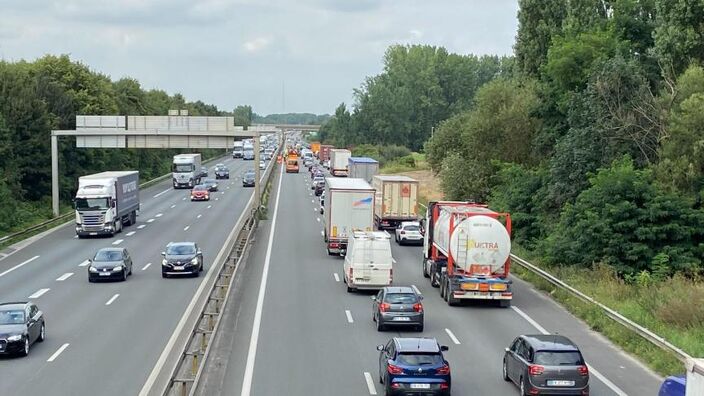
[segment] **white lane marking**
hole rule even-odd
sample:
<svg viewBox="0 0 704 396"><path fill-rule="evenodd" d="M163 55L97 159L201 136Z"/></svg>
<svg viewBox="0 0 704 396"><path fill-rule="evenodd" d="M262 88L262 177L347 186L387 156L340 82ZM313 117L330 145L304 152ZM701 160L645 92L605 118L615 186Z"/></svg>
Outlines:
<svg viewBox="0 0 704 396"><path fill-rule="evenodd" d="M334 278L336 282L340 282L340 279L338 274L336 273L332 274L334 275Z"/></svg>
<svg viewBox="0 0 704 396"><path fill-rule="evenodd" d="M163 213L157 213L155 216L155 218L158 218L163 216Z"/></svg>
<svg viewBox="0 0 704 396"><path fill-rule="evenodd" d="M364 372L364 375L365 379L368 389L370 395L377 395L377 390L376 392L374 381L371 374L368 372Z"/></svg>
<svg viewBox="0 0 704 396"><path fill-rule="evenodd" d="M142 271L143 271L150 267L152 263L150 262L151 263L147 263L142 269Z"/></svg>
<svg viewBox="0 0 704 396"><path fill-rule="evenodd" d="M251 335L242 388L241 392L241 396L250 396L257 350L258 341L260 330L263 306L268 276L274 237L276 229L277 218L283 175L283 165L280 169L279 181L277 190L272 223L270 231L264 266L260 286Z"/></svg>
<svg viewBox="0 0 704 396"><path fill-rule="evenodd" d="M319 222L320 222L320 218L318 217L315 219Z"/></svg>
<svg viewBox="0 0 704 396"><path fill-rule="evenodd" d="M129 232L125 235L129 237L130 236L134 235L136 232L137 231L133 231Z"/></svg>
<svg viewBox="0 0 704 396"><path fill-rule="evenodd" d="M147 219L147 223L151 223L155 221L155 220L156 219L152 218L148 220Z"/></svg>
<svg viewBox="0 0 704 396"><path fill-rule="evenodd" d="M458 345L460 344L460 342L457 338L452 332L450 329L446 328L445 329L445 330L448 335L455 344Z"/></svg>
<svg viewBox="0 0 704 396"><path fill-rule="evenodd" d="M121 244L124 240L123 239L119 239L115 241L111 244L113 245L117 245Z"/></svg>
<svg viewBox="0 0 704 396"><path fill-rule="evenodd" d="M348 323L353 323L354 321L352 317L351 312L350 310L345 310L345 314L347 318Z"/></svg>
<svg viewBox="0 0 704 396"><path fill-rule="evenodd" d="M208 204L207 209L209 209L213 206L211 205L209 205Z"/></svg>
<svg viewBox="0 0 704 396"><path fill-rule="evenodd" d="M184 231L186 231L190 228L190 224L188 227L187 225L184 229Z"/></svg>
<svg viewBox="0 0 704 396"><path fill-rule="evenodd" d="M216 196L215 201L218 201L220 199L217 197Z"/></svg>
<svg viewBox="0 0 704 396"><path fill-rule="evenodd" d="M313 203L315 203L315 200L313 199L310 201Z"/></svg>
<svg viewBox="0 0 704 396"><path fill-rule="evenodd" d="M173 206L172 204L170 208L175 208L176 205L174 203ZM185 201L185 198L184 199Z"/></svg>
<svg viewBox="0 0 704 396"><path fill-rule="evenodd" d="M314 208L311 209L314 211L318 210L314 207Z"/></svg>
<svg viewBox="0 0 704 396"><path fill-rule="evenodd" d="M42 288L44 289L40 289L33 294L28 297L30 299L35 299L40 297L50 290L49 288Z"/></svg>
<svg viewBox="0 0 704 396"><path fill-rule="evenodd" d="M77 266L82 267L89 266L87 265L91 262L89 260L85 260Z"/></svg>
<svg viewBox="0 0 704 396"><path fill-rule="evenodd" d="M202 217L202 214L198 214L197 216L197 220L198 219Z"/></svg>
<svg viewBox="0 0 704 396"><path fill-rule="evenodd" d="M62 275L58 278L57 277L56 281L63 281L67 279L73 275L75 273L69 272L71 273L66 273Z"/></svg>
<svg viewBox="0 0 704 396"><path fill-rule="evenodd" d="M225 188L229 190L230 188L230 186L228 186Z"/></svg>
<svg viewBox="0 0 704 396"><path fill-rule="evenodd" d="M417 293L415 294L421 295L421 293L417 287L416 285L412 285L413 290Z"/></svg>
<svg viewBox="0 0 704 396"><path fill-rule="evenodd" d="M47 362L52 362L70 345L69 343L65 343L48 359L47 358Z"/></svg>
<svg viewBox="0 0 704 396"><path fill-rule="evenodd" d="M5 271L1 273L0 272L0 277L1 277L25 265L35 260L41 256L37 255Z"/></svg>
<svg viewBox="0 0 704 396"><path fill-rule="evenodd" d="M119 296L119 294L116 294L112 296L105 304L107 306L111 305Z"/></svg>
<svg viewBox="0 0 704 396"><path fill-rule="evenodd" d="M321 230L321 236L325 237L324 236L324 232L325 231Z"/></svg>
<svg viewBox="0 0 704 396"><path fill-rule="evenodd" d="M620 396L627 396L627 394L621 389L593 367L593 366L587 364L590 372L615 393ZM512 309L527 321L535 328L539 331L544 334L550 334L548 331L533 319L520 309L514 306L511 306Z"/></svg>
<svg viewBox="0 0 704 396"><path fill-rule="evenodd" d="M147 226L143 224L141 225L140 225L136 228L138 229L142 229L146 227Z"/></svg>
<svg viewBox="0 0 704 396"><path fill-rule="evenodd" d="M184 197L183 196L182 201L185 201L186 199L186 197ZM173 207L173 206L172 205L172 207Z"/></svg>
<svg viewBox="0 0 704 396"><path fill-rule="evenodd" d="M396 264L396 260L392 257L392 261L395 265Z"/></svg>
<svg viewBox="0 0 704 396"><path fill-rule="evenodd" d="M172 190L172 188L168 188L170 189L167 189L153 196L153 198L157 198L162 195Z"/></svg>

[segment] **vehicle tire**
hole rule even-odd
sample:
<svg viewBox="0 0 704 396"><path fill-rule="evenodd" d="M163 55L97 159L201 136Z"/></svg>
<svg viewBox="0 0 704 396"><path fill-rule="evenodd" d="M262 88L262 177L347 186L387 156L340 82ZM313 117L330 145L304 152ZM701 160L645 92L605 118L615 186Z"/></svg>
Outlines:
<svg viewBox="0 0 704 396"><path fill-rule="evenodd" d="M200 269L199 267L199 272L202 272L204 270L204 266L202 262L201 261Z"/></svg>
<svg viewBox="0 0 704 396"><path fill-rule="evenodd" d="M524 382L523 378L520 378L519 384L520 390L519 394L522 396L529 396L525 389L525 380Z"/></svg>
<svg viewBox="0 0 704 396"><path fill-rule="evenodd" d="M45 323L42 323L42 325L40 329L40 333L37 339L37 342L42 342L44 341L46 337L45 332Z"/></svg>
<svg viewBox="0 0 704 396"><path fill-rule="evenodd" d="M424 260L422 263L422 273L424 278L430 278L430 274L427 272L426 263Z"/></svg>
<svg viewBox="0 0 704 396"><path fill-rule="evenodd" d="M454 298L451 289L450 291L449 283L446 287L447 302L449 306L455 306L459 305L459 299Z"/></svg>
<svg viewBox="0 0 704 396"><path fill-rule="evenodd" d="M510 379L508 375L507 368L507 364L505 358L503 359L502 368L502 377L504 381L510 382Z"/></svg>
<svg viewBox="0 0 704 396"><path fill-rule="evenodd" d="M88 279L89 283L95 283L95 280L89 276Z"/></svg>
<svg viewBox="0 0 704 396"><path fill-rule="evenodd" d="M500 300L500 302L499 304L501 308L510 308L511 304L511 300Z"/></svg>
<svg viewBox="0 0 704 396"><path fill-rule="evenodd" d="M418 332L423 332L424 330L424 325L422 324L418 326L417 325L416 330Z"/></svg>
<svg viewBox="0 0 704 396"><path fill-rule="evenodd" d="M437 273L433 271L430 275L430 282L432 287L436 288L440 287L440 284L437 278Z"/></svg>
<svg viewBox="0 0 704 396"><path fill-rule="evenodd" d="M25 338L24 347L19 353L20 356L27 356L29 353L30 347L30 343L28 338Z"/></svg>
<svg viewBox="0 0 704 396"><path fill-rule="evenodd" d="M200 271L195 271L195 274L194 272L193 277L197 277L196 278L200 276Z"/></svg>
<svg viewBox="0 0 704 396"><path fill-rule="evenodd" d="M385 396L391 396L393 395L393 391L391 389L387 384L385 387L384 392Z"/></svg>
<svg viewBox="0 0 704 396"><path fill-rule="evenodd" d="M162 273L162 278L168 278L168 274L167 274L163 272Z"/></svg>
<svg viewBox="0 0 704 396"><path fill-rule="evenodd" d="M385 330L385 326L382 322L381 320L377 320L376 323L376 328L378 332L383 332Z"/></svg>
<svg viewBox="0 0 704 396"><path fill-rule="evenodd" d="M446 301L445 291L445 287L444 281L443 283L439 283L440 293L441 298ZM435 276L437 276L436 274Z"/></svg>
<svg viewBox="0 0 704 396"><path fill-rule="evenodd" d="M355 288L347 286L347 292L350 293L355 292L356 290Z"/></svg>
<svg viewBox="0 0 704 396"><path fill-rule="evenodd" d="M123 275L122 280L123 282L127 280L128 274L127 270L125 269L123 269Z"/></svg>

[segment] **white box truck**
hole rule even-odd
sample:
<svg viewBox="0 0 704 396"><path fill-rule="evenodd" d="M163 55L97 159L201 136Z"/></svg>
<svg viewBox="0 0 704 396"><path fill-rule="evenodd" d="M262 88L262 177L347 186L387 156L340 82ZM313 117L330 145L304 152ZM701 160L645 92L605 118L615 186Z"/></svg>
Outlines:
<svg viewBox="0 0 704 396"><path fill-rule="evenodd" d="M74 199L75 217L75 231L79 238L89 236L108 235L112 236L116 233L121 232L124 226L135 224L137 212L140 206L139 195L139 171L117 171L115 172L105 172L79 177L77 193Z"/></svg>
<svg viewBox="0 0 704 396"><path fill-rule="evenodd" d="M243 150L243 159L246 160L254 160L255 158L254 146L253 141L249 140L245 140L247 141L244 141Z"/></svg>
<svg viewBox="0 0 704 396"><path fill-rule="evenodd" d="M348 160L348 177L355 178L362 178L369 183L373 183L372 182L373 177L379 173L379 162L371 158L367 157L350 157Z"/></svg>
<svg viewBox="0 0 704 396"><path fill-rule="evenodd" d="M201 183L201 154L180 154L173 157L172 170L172 177L174 189L183 187L190 188Z"/></svg>
<svg viewBox="0 0 704 396"><path fill-rule="evenodd" d="M704 359L689 359L687 363L686 386L686 396L699 396L704 395Z"/></svg>
<svg viewBox="0 0 704 396"><path fill-rule="evenodd" d="M378 229L395 229L400 223L408 221L415 221L418 219L417 204L419 181L406 176L392 175L375 175L372 179L372 185L376 192L376 196L374 212L375 224Z"/></svg>
<svg viewBox="0 0 704 396"><path fill-rule="evenodd" d="M350 178L346 179L326 178L325 195L325 223L324 238L327 248L328 254L345 254L349 236L356 230L363 231L371 231L373 226L374 191L368 183L361 179Z"/></svg>
<svg viewBox="0 0 704 396"><path fill-rule="evenodd" d="M346 149L330 149L330 171L332 176L341 177L348 177L348 161L351 156L351 152Z"/></svg>
<svg viewBox="0 0 704 396"><path fill-rule="evenodd" d="M343 278L349 292L360 290L379 289L393 284L393 260L390 242L390 236L387 232L373 231L366 232L362 231L354 231L348 238L348 246L343 269Z"/></svg>
<svg viewBox="0 0 704 396"><path fill-rule="evenodd" d="M244 150L244 143L241 141L236 141L235 140L232 154L232 158L234 159L239 158L243 158Z"/></svg>

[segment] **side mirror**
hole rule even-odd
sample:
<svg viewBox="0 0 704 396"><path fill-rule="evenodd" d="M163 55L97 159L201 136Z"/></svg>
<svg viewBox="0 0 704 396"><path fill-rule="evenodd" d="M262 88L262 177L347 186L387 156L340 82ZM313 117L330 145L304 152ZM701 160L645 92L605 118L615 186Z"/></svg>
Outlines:
<svg viewBox="0 0 704 396"><path fill-rule="evenodd" d="M448 351L449 349L449 347L448 346L444 346L444 345L440 347L441 351Z"/></svg>
<svg viewBox="0 0 704 396"><path fill-rule="evenodd" d="M376 349L378 350L376 351L384 351L384 345L377 345Z"/></svg>
<svg viewBox="0 0 704 396"><path fill-rule="evenodd" d="M198 255L202 255L202 251L200 250L198 250L197 253Z"/></svg>
<svg viewBox="0 0 704 396"><path fill-rule="evenodd" d="M424 299L423 295L420 295L418 296L419 300L423 300Z"/></svg>
<svg viewBox="0 0 704 396"><path fill-rule="evenodd" d="M371 300L374 301L376 301L376 296L371 296Z"/></svg>
<svg viewBox="0 0 704 396"><path fill-rule="evenodd" d="M510 350L507 346L505 349L504 347L505 352L509 352Z"/></svg>
<svg viewBox="0 0 704 396"><path fill-rule="evenodd" d="M161 253L162 256L165 256L166 254L163 250Z"/></svg>
<svg viewBox="0 0 704 396"><path fill-rule="evenodd" d="M111 203L111 208L115 208L116 206L116 201L112 200Z"/></svg>
<svg viewBox="0 0 704 396"><path fill-rule="evenodd" d="M87 259L88 263L92 263L93 260L90 258Z"/></svg>

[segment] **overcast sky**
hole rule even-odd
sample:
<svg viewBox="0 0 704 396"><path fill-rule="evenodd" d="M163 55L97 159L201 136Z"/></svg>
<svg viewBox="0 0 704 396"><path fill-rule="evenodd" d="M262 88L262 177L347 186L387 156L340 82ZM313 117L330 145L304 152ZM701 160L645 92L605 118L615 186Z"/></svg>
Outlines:
<svg viewBox="0 0 704 396"><path fill-rule="evenodd" d="M22 59L32 60L45 54L67 54L115 80L125 76L137 78L145 89L160 88L170 93L181 92L190 100L201 100L229 111L239 104L251 104L255 112L262 114L285 112L331 113L340 102L351 102L353 88L359 87L365 76L378 74L382 69L381 59L386 48L392 44L428 44L446 47L449 51L464 54L510 54L517 27L517 0L0 0L0 58L10 61Z"/></svg>

